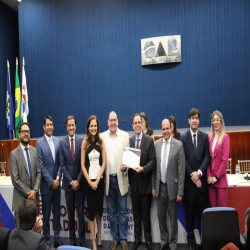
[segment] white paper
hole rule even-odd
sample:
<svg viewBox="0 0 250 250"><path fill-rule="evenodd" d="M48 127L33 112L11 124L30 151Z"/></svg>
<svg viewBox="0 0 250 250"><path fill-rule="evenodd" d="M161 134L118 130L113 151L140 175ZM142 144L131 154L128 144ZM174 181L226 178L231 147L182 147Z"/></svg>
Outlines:
<svg viewBox="0 0 250 250"><path fill-rule="evenodd" d="M142 150L133 148L127 147L123 149L123 154L122 163L125 167L134 168L138 166L140 166L140 161L141 151Z"/></svg>

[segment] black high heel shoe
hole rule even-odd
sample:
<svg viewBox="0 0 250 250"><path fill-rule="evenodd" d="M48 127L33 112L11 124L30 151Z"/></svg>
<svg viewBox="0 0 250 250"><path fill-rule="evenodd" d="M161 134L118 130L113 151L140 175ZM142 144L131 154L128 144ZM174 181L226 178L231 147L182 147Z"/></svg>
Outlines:
<svg viewBox="0 0 250 250"><path fill-rule="evenodd" d="M97 244L98 248L103 248L103 245L101 243L99 246L98 241L98 237L96 233Z"/></svg>

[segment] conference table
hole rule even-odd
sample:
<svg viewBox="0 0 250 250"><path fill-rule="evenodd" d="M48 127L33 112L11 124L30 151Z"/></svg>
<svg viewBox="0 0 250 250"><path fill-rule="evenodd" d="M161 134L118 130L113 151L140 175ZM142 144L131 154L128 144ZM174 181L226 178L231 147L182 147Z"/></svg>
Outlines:
<svg viewBox="0 0 250 250"><path fill-rule="evenodd" d="M238 211L240 231L242 235L244 232L244 224L245 212L248 207L250 207L250 181L244 180L243 176L227 175L229 186L228 190L227 207L233 207ZM4 177L0 176L0 226L4 226L13 229L14 227L14 218L12 210L13 187L10 176ZM185 200L179 204L178 219L178 243L187 243L186 236L187 236L186 229L186 209ZM68 237L68 221L67 210L64 191L62 189L61 196L61 230L60 235L63 237ZM156 205L156 201L154 199L152 203L151 214L152 238L153 242L160 242L160 235ZM102 240L112 240L110 229L109 218L107 209L106 198L104 197L103 215L102 224ZM133 231L134 233L133 212L131 200L131 196L129 194L127 200L128 222L128 241L130 242L134 241ZM87 214L86 198L84 210L85 217L86 239L91 239L90 231ZM38 197L40 198L39 205L39 215L42 219L42 205L41 196ZM51 214L50 223L51 231L51 235L53 235L53 214ZM142 241L144 241L144 236L142 231ZM78 227L76 219L76 230ZM77 213L75 209L76 217L77 219Z"/></svg>

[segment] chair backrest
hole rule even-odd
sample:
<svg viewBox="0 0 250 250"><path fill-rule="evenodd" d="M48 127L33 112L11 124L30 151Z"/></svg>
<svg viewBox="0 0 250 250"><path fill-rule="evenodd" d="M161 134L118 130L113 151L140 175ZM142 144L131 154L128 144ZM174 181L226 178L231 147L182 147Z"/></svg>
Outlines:
<svg viewBox="0 0 250 250"><path fill-rule="evenodd" d="M61 250L91 250L91 249L83 247L75 246L65 245L61 245L63 246L60 246L56 249Z"/></svg>
<svg viewBox="0 0 250 250"><path fill-rule="evenodd" d="M3 174L1 175L5 176L6 164L6 162L0 162L0 175Z"/></svg>
<svg viewBox="0 0 250 250"><path fill-rule="evenodd" d="M227 168L226 167L226 172L230 174L232 173L232 159L230 159L232 158L228 159Z"/></svg>
<svg viewBox="0 0 250 250"><path fill-rule="evenodd" d="M250 172L250 160L238 160L238 164L240 168L240 172L242 173L246 173Z"/></svg>
<svg viewBox="0 0 250 250"><path fill-rule="evenodd" d="M222 207L213 208L205 209L202 216L202 250L212 250L220 249L228 243L231 242L235 244L240 249L240 235L239 226L238 215L237 211L233 208Z"/></svg>

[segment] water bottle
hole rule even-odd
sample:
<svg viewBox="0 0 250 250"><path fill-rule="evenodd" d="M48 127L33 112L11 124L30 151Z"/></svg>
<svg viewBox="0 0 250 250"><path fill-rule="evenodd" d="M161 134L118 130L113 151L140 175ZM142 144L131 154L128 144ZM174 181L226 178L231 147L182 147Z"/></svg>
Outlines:
<svg viewBox="0 0 250 250"><path fill-rule="evenodd" d="M239 167L240 166L236 165L235 172L236 176L236 180L239 180Z"/></svg>

